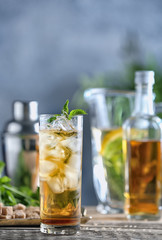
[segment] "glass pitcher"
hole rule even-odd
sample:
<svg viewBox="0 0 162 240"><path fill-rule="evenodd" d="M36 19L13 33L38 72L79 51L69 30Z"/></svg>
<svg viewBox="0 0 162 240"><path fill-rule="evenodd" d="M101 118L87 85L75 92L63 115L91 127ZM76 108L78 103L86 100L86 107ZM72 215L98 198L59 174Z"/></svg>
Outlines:
<svg viewBox="0 0 162 240"><path fill-rule="evenodd" d="M133 109L134 101L134 92L124 91L119 91L106 89L96 88L88 89L84 92L84 97L89 106L90 113L91 129L92 154L93 176L93 181L96 194L99 203L97 207L98 211L104 214L109 213L117 213L123 211L124 195L124 165L122 153L122 124L125 119L129 117Z"/></svg>

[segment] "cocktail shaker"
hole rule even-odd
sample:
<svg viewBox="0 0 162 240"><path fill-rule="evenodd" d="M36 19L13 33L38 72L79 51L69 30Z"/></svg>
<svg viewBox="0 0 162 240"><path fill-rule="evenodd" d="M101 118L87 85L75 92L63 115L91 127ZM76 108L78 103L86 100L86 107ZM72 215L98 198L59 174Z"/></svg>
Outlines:
<svg viewBox="0 0 162 240"><path fill-rule="evenodd" d="M38 167L39 161L38 156L38 133L39 129L38 114L38 102L34 101L14 101L12 109L13 111L13 118L5 124L2 134L2 151L3 159L6 165L6 173L12 180L12 184L16 186L29 186L34 192L37 188L38 180Z"/></svg>

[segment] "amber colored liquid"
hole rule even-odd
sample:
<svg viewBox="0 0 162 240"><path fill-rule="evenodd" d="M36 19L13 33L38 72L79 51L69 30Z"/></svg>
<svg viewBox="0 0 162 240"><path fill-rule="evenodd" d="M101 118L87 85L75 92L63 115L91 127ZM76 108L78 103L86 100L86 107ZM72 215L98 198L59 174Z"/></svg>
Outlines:
<svg viewBox="0 0 162 240"><path fill-rule="evenodd" d="M79 225L80 221L80 215L79 217L80 210L79 201L75 206L70 202L64 206L59 204L61 201L68 202L68 200L70 192L69 191L63 192L65 193L59 194L53 193L46 182L42 181L41 183L40 181L41 193L41 206L40 204L41 212L40 210L41 216L41 222L45 224L51 225L55 225L74 226Z"/></svg>
<svg viewBox="0 0 162 240"><path fill-rule="evenodd" d="M158 209L160 196L160 176L161 154L161 142L153 140L147 141L128 141L124 140L123 145L123 149L124 157L126 160L126 183L125 200L126 198L125 205L125 213L132 215L139 215L143 214L148 215L155 215L158 213Z"/></svg>
<svg viewBox="0 0 162 240"><path fill-rule="evenodd" d="M39 134L39 168L40 190L40 213L41 223L49 225L62 226L78 226L80 223L80 212L81 198L80 194L81 184L81 141L81 135L76 131L61 131L50 129L41 130Z"/></svg>

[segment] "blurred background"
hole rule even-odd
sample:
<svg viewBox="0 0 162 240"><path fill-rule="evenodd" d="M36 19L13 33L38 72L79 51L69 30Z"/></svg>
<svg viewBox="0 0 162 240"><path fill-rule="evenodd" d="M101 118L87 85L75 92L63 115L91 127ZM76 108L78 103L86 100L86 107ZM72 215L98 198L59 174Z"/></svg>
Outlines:
<svg viewBox="0 0 162 240"><path fill-rule="evenodd" d="M0 130L1 132L6 121L12 119L11 109L13 100L35 100L39 102L39 114L44 113L59 113L67 98L70 100L70 108L81 107L86 109L87 107L83 99L83 93L85 89L92 87L106 87L116 89L134 89L134 70L155 70L156 83L154 90L156 94L156 102L162 101L162 71L160 67L162 60L162 17L162 0L152 0L135 1L131 0L100 0L102 1L94 0L32 0L24 1L0 0L0 109L1 113L0 122ZM97 200L94 191L92 179L91 147L90 136L90 125L89 116L84 116L84 129L83 168L82 205L97 205Z"/></svg>

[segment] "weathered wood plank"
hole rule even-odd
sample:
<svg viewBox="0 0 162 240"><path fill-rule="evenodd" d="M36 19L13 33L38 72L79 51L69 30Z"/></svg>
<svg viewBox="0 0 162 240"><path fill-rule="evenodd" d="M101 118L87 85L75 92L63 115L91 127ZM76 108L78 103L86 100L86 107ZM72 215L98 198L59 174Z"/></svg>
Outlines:
<svg viewBox="0 0 162 240"><path fill-rule="evenodd" d="M42 234L40 231L39 227L30 227L32 226L24 227L0 227L0 240L20 240L18 239L25 240L41 240L45 239L52 240L50 239L65 240L69 239L74 240L107 240L105 239L112 240L162 240L162 221L152 221L154 222L146 221L128 221L124 215L104 215L98 214L94 208L88 208L87 214L92 216L92 220L85 224L81 224L81 229L76 235L68 236L57 236Z"/></svg>
<svg viewBox="0 0 162 240"><path fill-rule="evenodd" d="M124 226L120 225L104 225L102 224L97 227L89 225L82 226L80 231L75 235L70 236L58 236L54 237L53 235L48 235L48 239L67 240L67 239L78 240L95 240L100 239L119 240L117 239L124 240L130 240L134 239L143 240L147 239L148 240L161 240L162 238L162 230L160 229L161 225L157 227L155 228L157 229L150 228L152 229L146 228L150 226L146 224L144 229L138 227L138 228L133 227L125 228L121 228ZM24 229L9 229L5 228L7 229L0 229L0 239L10 240L17 239L29 239L34 240L41 239L39 240L46 239L47 239L47 235L40 233L40 232L39 228L31 229L32 228Z"/></svg>

